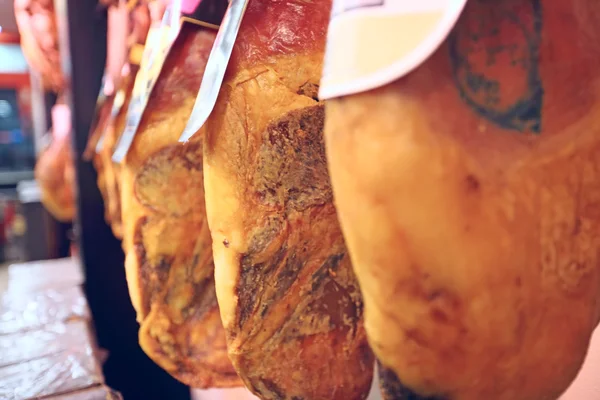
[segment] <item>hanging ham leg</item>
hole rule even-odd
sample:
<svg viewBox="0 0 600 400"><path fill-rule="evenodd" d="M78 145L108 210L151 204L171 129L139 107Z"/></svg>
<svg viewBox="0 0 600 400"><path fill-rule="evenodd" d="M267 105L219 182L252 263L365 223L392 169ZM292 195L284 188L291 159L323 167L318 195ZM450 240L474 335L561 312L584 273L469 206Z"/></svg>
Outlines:
<svg viewBox="0 0 600 400"><path fill-rule="evenodd" d="M60 61L57 26L53 0L14 0L14 7L15 16L21 39L21 46L24 55L32 69L41 75L44 88L58 93L64 88L64 81Z"/></svg>
<svg viewBox="0 0 600 400"><path fill-rule="evenodd" d="M69 222L74 219L76 210L75 199L75 176L71 143L71 114L67 105L57 103L52 110L53 129L50 145L40 154L35 167L35 177L41 189L41 199L44 206L58 221Z"/></svg>
<svg viewBox="0 0 600 400"><path fill-rule="evenodd" d="M126 270L130 293L141 326L139 337L142 348L155 362L185 384L199 388L240 386L241 382L228 358L224 331L220 318L215 291L211 238L206 220L202 160L202 140L184 145L178 144L178 138L184 127L191 112L215 34L185 24L164 65L150 98L137 134L121 167L121 197L124 230L123 245L126 252Z"/></svg>
<svg viewBox="0 0 600 400"><path fill-rule="evenodd" d="M331 3L327 0L298 1L251 0L242 24L225 80L214 111L207 123L204 165L207 213L213 240L217 294L228 341L229 357L249 389L263 399L355 400L365 398L372 382L373 361L362 324L362 301L338 223L328 175L323 138L324 109L315 98L321 73L325 35Z"/></svg>

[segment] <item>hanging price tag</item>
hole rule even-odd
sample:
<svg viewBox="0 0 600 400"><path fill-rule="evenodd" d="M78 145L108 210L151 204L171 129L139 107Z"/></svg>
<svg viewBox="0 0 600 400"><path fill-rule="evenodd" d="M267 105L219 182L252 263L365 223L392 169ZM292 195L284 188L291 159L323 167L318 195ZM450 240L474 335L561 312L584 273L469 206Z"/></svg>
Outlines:
<svg viewBox="0 0 600 400"><path fill-rule="evenodd" d="M457 21L468 0L334 0L332 15L328 32L325 62L319 96L322 100L367 91L390 83L407 74L420 65L436 51L446 38Z"/></svg>
<svg viewBox="0 0 600 400"><path fill-rule="evenodd" d="M150 96L170 50L180 31L183 24L194 24L200 29L206 29L217 30L225 12L227 4L225 0L185 0L182 4L186 6L183 10L181 0L175 2L173 7L166 9L163 21L163 40L154 45L159 49L153 53L148 48L153 46L149 34L138 76L135 83L133 96L128 110L126 127L113 155L113 160L117 162L122 161L132 144ZM167 12L172 13L166 23ZM143 70L146 75L139 77ZM145 58L148 53L149 61ZM177 22L173 21L177 15ZM140 81L138 89L138 78Z"/></svg>
<svg viewBox="0 0 600 400"><path fill-rule="evenodd" d="M95 146L94 151L99 154L103 148L104 138L108 124L116 119L124 104L127 95L125 87L121 81L121 86L111 97L107 103L109 103L110 107L109 115L97 126L97 130L100 132L96 142L90 142L90 146ZM124 64L122 72L122 76L128 76L131 72L131 66L135 66L137 70L141 61L144 46L140 44L134 44L130 50L129 55L129 64ZM86 149L86 159L90 158L91 149Z"/></svg>
<svg viewBox="0 0 600 400"><path fill-rule="evenodd" d="M184 142L190 139L204 124L208 118L214 107L223 81L226 70L245 11L249 0L231 0L223 19L209 57L198 94L190 117L179 141Z"/></svg>
<svg viewBox="0 0 600 400"><path fill-rule="evenodd" d="M125 128L116 147L112 161L121 162L127 153L135 136L150 94L161 70L165 59L180 29L181 5L180 1L174 1L166 8L161 22L152 24L150 28L142 56L140 68L135 80L132 96L127 112Z"/></svg>

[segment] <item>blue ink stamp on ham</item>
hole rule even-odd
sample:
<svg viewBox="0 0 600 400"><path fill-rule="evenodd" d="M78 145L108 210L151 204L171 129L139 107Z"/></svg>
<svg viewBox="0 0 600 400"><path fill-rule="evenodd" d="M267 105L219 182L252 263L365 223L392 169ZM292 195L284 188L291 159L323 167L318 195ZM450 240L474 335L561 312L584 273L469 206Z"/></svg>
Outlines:
<svg viewBox="0 0 600 400"><path fill-rule="evenodd" d="M542 129L542 108L544 92L539 70L542 18L541 0L505 0L500 2L488 0L473 0L468 3L463 15L448 39L448 44L452 73L461 98L472 109L480 116L504 129L527 133L540 134Z"/></svg>

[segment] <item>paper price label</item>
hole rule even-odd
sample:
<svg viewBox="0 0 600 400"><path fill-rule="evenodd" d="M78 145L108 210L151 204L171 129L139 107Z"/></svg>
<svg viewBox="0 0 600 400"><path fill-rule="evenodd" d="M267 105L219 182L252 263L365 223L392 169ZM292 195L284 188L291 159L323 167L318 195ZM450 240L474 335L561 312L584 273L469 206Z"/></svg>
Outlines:
<svg viewBox="0 0 600 400"><path fill-rule="evenodd" d="M419 66L443 43L458 19L468 0L334 0L328 34L324 68L319 95L320 99L328 99L357 93L373 89L395 81Z"/></svg>
<svg viewBox="0 0 600 400"><path fill-rule="evenodd" d="M179 2L175 1L166 8L162 21L158 24L153 24L150 28L142 56L139 71L136 76L131 99L127 112L126 123L124 131L120 138L113 155L113 161L121 162L127 153L134 139L151 92L158 77L168 53L181 28L180 19L181 15Z"/></svg>

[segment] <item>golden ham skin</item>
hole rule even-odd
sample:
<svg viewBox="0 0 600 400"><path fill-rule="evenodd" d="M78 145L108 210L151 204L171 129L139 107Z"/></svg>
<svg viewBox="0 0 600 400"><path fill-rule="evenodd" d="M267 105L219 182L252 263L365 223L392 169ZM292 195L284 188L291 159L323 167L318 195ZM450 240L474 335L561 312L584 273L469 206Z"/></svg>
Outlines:
<svg viewBox="0 0 600 400"><path fill-rule="evenodd" d="M367 343L362 321L362 302L335 212L326 162L323 134L324 106L315 100L321 73L326 31L331 4L329 0L251 0L241 26L227 74L214 111L207 123L204 153L204 173L208 222L212 233L217 295L226 332L230 359L247 387L262 399L349 400L365 398L370 388L374 360Z"/></svg>
<svg viewBox="0 0 600 400"><path fill-rule="evenodd" d="M128 76L123 78L123 83L125 86L125 98L123 104L115 118L108 123L104 137L101 151L92 159L97 172L97 184L103 197L105 210L105 220L110 226L116 238L123 239L123 234L120 191L120 172L121 166L117 163L113 162L112 157L116 146L125 128L127 113L132 96L133 89L135 78L138 68L132 66L132 71Z"/></svg>
<svg viewBox="0 0 600 400"><path fill-rule="evenodd" d="M182 29L164 65L153 91L131 147L121 167L121 193L124 233L123 244L126 254L126 271L130 295L140 323L139 340L142 348L150 358L176 378L188 385L199 388L242 386L241 382L228 358L224 331L220 318L215 291L211 239L206 220L202 166L202 131L198 141L182 145L178 141L192 109L215 34L185 24Z"/></svg>
<svg viewBox="0 0 600 400"><path fill-rule="evenodd" d="M73 160L73 152L71 146L71 136L67 135L61 138L54 136L51 143L39 156L35 166L35 178L40 187L42 203L52 216L59 221L66 222L72 222L77 211L75 193L75 176Z"/></svg>
<svg viewBox="0 0 600 400"><path fill-rule="evenodd" d="M460 20L444 44L426 62L409 75L376 90L331 101L326 106L326 142L328 159L340 220L364 298L366 326L371 346L379 359L407 387L421 395L450 400L556 400L574 378L584 358L592 331L599 321L600 169L600 78L600 10L592 0L469 0Z"/></svg>
<svg viewBox="0 0 600 400"><path fill-rule="evenodd" d="M97 174L97 184L104 202L104 216L106 223L110 225L111 217L109 206L109 200L107 187L108 181L105 165L110 161L111 155L107 147L105 148L107 141L112 149L115 145L114 136L114 118L110 115L106 115L106 121L99 121L98 125L93 133L88 140L86 147L86 151L82 157L89 158L94 166ZM100 152L96 152L95 148L102 136L103 138L103 147ZM131 93L130 89L127 93L127 99L130 99ZM109 111L112 107L112 104L107 104ZM124 79L127 83L129 78ZM111 101L106 103L113 103Z"/></svg>

